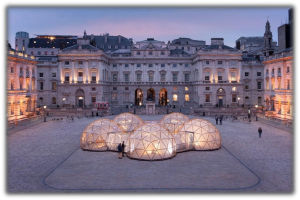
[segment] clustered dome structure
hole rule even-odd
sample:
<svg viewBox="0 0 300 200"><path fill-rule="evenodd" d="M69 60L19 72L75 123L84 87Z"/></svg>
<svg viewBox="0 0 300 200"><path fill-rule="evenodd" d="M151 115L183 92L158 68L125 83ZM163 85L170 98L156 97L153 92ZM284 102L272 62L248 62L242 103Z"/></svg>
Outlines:
<svg viewBox="0 0 300 200"><path fill-rule="evenodd" d="M89 124L84 130L81 137L81 148L85 150L102 151L104 151L108 150L109 145L108 144L108 139L117 135L123 134L124 132L117 124L117 123L111 120L107 119L99 119Z"/></svg>
<svg viewBox="0 0 300 200"><path fill-rule="evenodd" d="M190 120L189 119L185 114L175 112L164 116L160 121L159 124L163 126L172 133L173 133L186 122Z"/></svg>
<svg viewBox="0 0 300 200"><path fill-rule="evenodd" d="M114 120L104 119L100 119L93 122L88 125L83 132L81 138L81 147L83 150L100 151L117 151L117 147L119 143L126 142L125 151L130 158L142 160L162 160L174 157L177 152L192 150L213 150L221 148L221 137L219 131L213 124L206 120L200 119L194 119L190 120L186 115L179 113L172 113L162 118L159 123L152 122L150 123L145 123L136 115L129 113L123 113L114 117Z"/></svg>
<svg viewBox="0 0 300 200"><path fill-rule="evenodd" d="M138 159L143 160L160 160L170 158L176 155L176 143L170 132L163 127L157 124L149 123L150 124L145 124L141 126L137 129L134 132L129 138L128 145L129 143L129 150L127 154L129 157Z"/></svg>

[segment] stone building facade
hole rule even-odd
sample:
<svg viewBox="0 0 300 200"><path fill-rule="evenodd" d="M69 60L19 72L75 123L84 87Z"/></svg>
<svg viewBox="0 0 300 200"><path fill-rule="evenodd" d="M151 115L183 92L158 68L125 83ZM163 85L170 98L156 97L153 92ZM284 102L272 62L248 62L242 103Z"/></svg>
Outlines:
<svg viewBox="0 0 300 200"><path fill-rule="evenodd" d="M264 66L265 76L265 85L264 100L266 105L266 109L269 111L269 115L275 116L279 118L288 119L292 119L293 117L292 106L293 108L293 62L292 47L287 49L286 49L281 52L268 57L263 62Z"/></svg>
<svg viewBox="0 0 300 200"><path fill-rule="evenodd" d="M210 44L200 40L193 40L189 38L179 38L167 43L150 38L133 43L132 39L121 36L111 36L107 34L97 36L84 34L82 38L77 37L73 44L65 48L55 47L58 55L44 55L38 57L38 69L36 84L38 91L38 98L37 103L40 107L46 105L51 108L67 107L72 108L84 107L89 108L97 101L107 101L111 107L123 107L131 105L142 106L148 101L154 101L157 106L172 105L178 107L202 107L206 108L221 107L238 108L236 107L254 108L257 104L258 108L266 108L270 110L270 102L274 91L268 89L270 82L266 77L270 71L266 72L265 64L268 68L273 66L273 55L276 50L275 41L273 43L269 20L266 24L264 37L259 37L259 54L256 48L254 54L224 45L224 38L212 38ZM291 61L284 60L290 68L292 70ZM288 102L291 106L291 98L282 101ZM243 44L247 46L250 40L245 40ZM37 45L44 42L38 42L39 38L35 38ZM275 62L281 57L276 54ZM287 51L280 54L288 55ZM287 95L287 91L280 91ZM290 109L284 107L286 112ZM292 85L291 77L289 84Z"/></svg>
<svg viewBox="0 0 300 200"><path fill-rule="evenodd" d="M9 48L7 51L7 109L6 111L8 120L16 120L24 117L32 112L36 110L37 98L37 92L36 88L37 84L37 62L35 57L19 52Z"/></svg>

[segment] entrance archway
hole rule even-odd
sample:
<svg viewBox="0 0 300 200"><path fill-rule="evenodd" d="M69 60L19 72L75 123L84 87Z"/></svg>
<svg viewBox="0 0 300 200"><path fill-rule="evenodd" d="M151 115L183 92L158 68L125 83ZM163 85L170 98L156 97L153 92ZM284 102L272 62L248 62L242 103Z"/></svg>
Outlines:
<svg viewBox="0 0 300 200"><path fill-rule="evenodd" d="M139 88L135 90L135 105L142 105L143 103L143 93L142 89Z"/></svg>
<svg viewBox="0 0 300 200"><path fill-rule="evenodd" d="M165 106L166 104L167 106L167 101L168 97L167 94L167 90L165 88L161 88L163 89L160 89L159 94L159 105Z"/></svg>
<svg viewBox="0 0 300 200"><path fill-rule="evenodd" d="M75 95L76 99L75 97L76 101L76 106L80 107L84 107L85 103L84 100L85 94L83 89L77 89Z"/></svg>
<svg viewBox="0 0 300 200"><path fill-rule="evenodd" d="M151 88L147 90L147 99L145 100L150 101L154 101L155 103L155 90L152 88Z"/></svg>

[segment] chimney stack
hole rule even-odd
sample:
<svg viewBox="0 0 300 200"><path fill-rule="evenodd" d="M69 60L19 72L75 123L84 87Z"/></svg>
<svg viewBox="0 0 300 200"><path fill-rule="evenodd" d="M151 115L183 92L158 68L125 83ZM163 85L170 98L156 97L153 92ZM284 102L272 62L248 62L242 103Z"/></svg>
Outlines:
<svg viewBox="0 0 300 200"><path fill-rule="evenodd" d="M118 35L118 42L121 43L121 37L122 36Z"/></svg>

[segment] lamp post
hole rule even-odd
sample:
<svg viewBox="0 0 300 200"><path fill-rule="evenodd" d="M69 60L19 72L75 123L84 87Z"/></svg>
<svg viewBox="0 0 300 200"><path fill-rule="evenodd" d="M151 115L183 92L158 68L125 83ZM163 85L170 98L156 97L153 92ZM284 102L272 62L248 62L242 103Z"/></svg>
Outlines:
<svg viewBox="0 0 300 200"><path fill-rule="evenodd" d="M239 108L239 103L240 97L238 97L238 106Z"/></svg>
<svg viewBox="0 0 300 200"><path fill-rule="evenodd" d="M251 122L251 111L249 107L248 109L248 114L249 122Z"/></svg>
<svg viewBox="0 0 300 200"><path fill-rule="evenodd" d="M44 122L46 122L46 107L48 106L44 106Z"/></svg>
<svg viewBox="0 0 300 200"><path fill-rule="evenodd" d="M258 105L255 105L256 111L256 121L258 121L257 112Z"/></svg>

